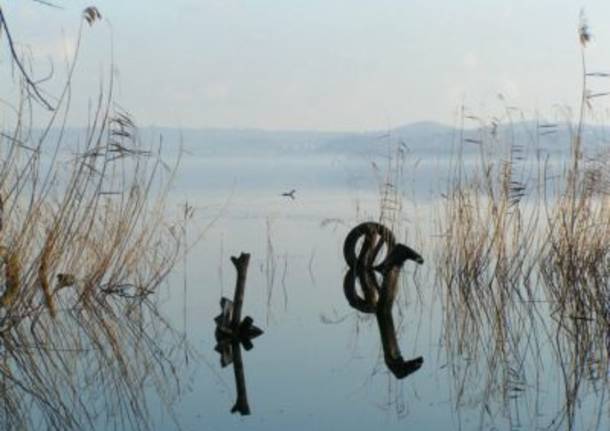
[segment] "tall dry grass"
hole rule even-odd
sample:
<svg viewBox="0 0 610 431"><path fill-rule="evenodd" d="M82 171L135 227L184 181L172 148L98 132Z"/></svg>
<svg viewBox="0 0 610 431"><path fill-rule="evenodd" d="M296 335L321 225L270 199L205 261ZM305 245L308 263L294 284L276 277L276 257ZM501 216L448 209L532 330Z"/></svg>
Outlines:
<svg viewBox="0 0 610 431"><path fill-rule="evenodd" d="M178 392L175 334L158 310L155 295L173 266L181 249L180 229L169 219L165 206L175 170L163 164L158 151L141 143L131 116L113 103L112 78L107 92L100 94L92 109L90 124L78 141L69 139L65 126L72 96L71 83L83 29L81 24L74 63L70 64L64 88L53 104L49 120L41 129L32 126L39 102L25 78L13 84L22 89L18 98L11 107L15 120L0 133L0 399L5 407L0 410L0 429L95 429L102 427L125 429L151 429L149 400L166 405L171 404ZM96 15L92 21L89 7L82 18L90 24L102 17Z"/></svg>
<svg viewBox="0 0 610 431"><path fill-rule="evenodd" d="M485 364L485 397L500 397L505 410L503 414L511 421L515 400L524 395L526 387L537 387L540 383L539 369L550 366L547 361L552 360L559 370L563 389L561 407L551 423L557 428L575 429L581 394L588 388L605 394L608 390L610 315L610 169L608 153L591 153L586 144L587 114L593 108L592 101L606 93L590 93L589 80L602 75L587 71L585 51L590 38L586 24L581 24L579 36L582 53L581 109L575 123L569 123L569 142L554 142L568 149L559 167L541 156L540 137L548 135L560 136L558 124L536 122L524 133L515 133L512 120L513 110L507 108L504 117L490 122L462 113L462 133L458 140L454 169L445 194L438 221L437 274L443 288L444 342L453 364L466 360L467 366L454 366L456 403L464 403L469 383L481 378L480 363ZM478 163L467 169L463 153L478 148ZM481 416L492 416L486 402ZM476 129L463 127L469 121L475 121ZM514 136L528 137L518 142ZM599 409L598 428L602 413Z"/></svg>
<svg viewBox="0 0 610 431"><path fill-rule="evenodd" d="M437 277L443 288L444 340L454 376L456 402L458 406L468 404L468 385L478 387L483 376L486 398L501 400L504 410L501 414L511 422L515 403L527 390L540 382L540 370L551 359L559 367L563 388L563 407L553 420L569 429L574 429L579 397L585 387L590 387L591 372L606 391L609 353L607 346L610 324L608 320L610 237L610 221L607 155L587 155L582 148L583 129L573 126L568 155L561 169L554 168L544 159L529 159L526 153L539 154L536 139L522 143L512 141L513 133L498 133L499 125L482 124L475 135L466 132L459 146L476 146L479 156L475 166L467 168L458 153L451 181L443 199L438 224L440 241L437 245ZM530 136L538 136L557 126L537 124ZM482 403L482 418L490 415L490 402Z"/></svg>

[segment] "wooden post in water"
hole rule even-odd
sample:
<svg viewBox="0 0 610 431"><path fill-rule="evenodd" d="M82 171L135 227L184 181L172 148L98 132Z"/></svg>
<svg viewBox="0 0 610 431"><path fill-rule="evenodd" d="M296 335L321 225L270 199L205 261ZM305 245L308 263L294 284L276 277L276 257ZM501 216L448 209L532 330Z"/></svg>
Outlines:
<svg viewBox="0 0 610 431"><path fill-rule="evenodd" d="M226 298L221 298L221 314L214 319L217 325L216 330L216 339L218 343L215 349L221 356L221 364L223 368L233 362L237 393L237 399L231 410L232 413L238 412L243 415L250 415L250 409L247 397L245 375L241 349L242 345L247 351L253 347L251 340L264 332L254 325L251 317L247 316L242 320L241 316L244 299L247 271L251 254L241 252L239 257L232 256L231 260L237 272L236 284L233 301Z"/></svg>
<svg viewBox="0 0 610 431"><path fill-rule="evenodd" d="M399 379L406 377L421 368L424 359L420 356L414 359L405 361L401 355L392 314L392 307L397 295L399 286L398 282L401 269L406 260L412 260L419 264L423 264L424 260L416 251L403 244L396 244L393 233L387 227L375 222L366 222L358 225L349 232L344 242L343 252L346 262L350 268L344 278L344 292L348 301L353 308L365 313L375 313L377 320L384 353L384 358L389 370ZM386 248L385 259L380 263L375 265L378 255ZM356 291L356 282L359 282L363 297ZM382 276L382 286L377 282L376 273ZM363 238L359 252L356 244Z"/></svg>
<svg viewBox="0 0 610 431"><path fill-rule="evenodd" d="M231 260L235 267L237 272L236 288L235 288L233 304L233 311L231 325L235 332L241 323L241 314L243 303L245 290L247 270L248 268L250 258L250 254L242 252L238 258L232 256Z"/></svg>
<svg viewBox="0 0 610 431"><path fill-rule="evenodd" d="M238 334L241 322L241 314L244 298L247 271L250 258L250 254L242 252L238 258L232 256L231 260L235 267L237 272L237 277L233 303L233 311L231 325L235 334ZM237 398L231 412L238 412L243 415L250 415L250 409L247 396L243 360L242 362L240 342L238 338L234 338L232 342L233 348L233 365L235 377L237 393Z"/></svg>

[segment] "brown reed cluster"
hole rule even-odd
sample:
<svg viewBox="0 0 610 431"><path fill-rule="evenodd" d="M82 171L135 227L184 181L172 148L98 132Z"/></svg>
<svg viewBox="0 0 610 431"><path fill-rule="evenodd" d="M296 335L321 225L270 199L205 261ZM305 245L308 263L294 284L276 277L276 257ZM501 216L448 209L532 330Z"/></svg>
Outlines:
<svg viewBox="0 0 610 431"><path fill-rule="evenodd" d="M54 101L48 122L42 127L31 125L40 104L28 80L13 83L21 91L12 109L15 121L0 134L0 399L5 406L0 412L0 429L96 429L101 426L119 429L152 429L147 404L150 400L166 405L171 404L178 390L175 356L178 336L158 311L155 294L175 263L182 246L179 228L168 218L166 204L174 170L163 163L157 153L142 144L131 116L114 105L111 80L108 92L101 94L93 107L89 125L83 135L75 137L65 127L70 103L74 63L70 65L63 92ZM101 18L97 9L88 8L83 17L90 25Z"/></svg>
<svg viewBox="0 0 610 431"><path fill-rule="evenodd" d="M453 370L458 374L457 402L462 403L468 381L480 380L481 367L484 363L488 393L499 395L507 407L524 391L526 381L537 381L532 373L543 356L556 359L564 381L565 409L560 416L572 430L579 391L589 372L594 369L596 375L607 376L609 352L607 341L610 330L609 310L610 268L610 192L608 154L589 154L583 149L584 127L572 127L565 157L554 160L540 156L540 136L559 135L559 125L537 122L525 133L518 134L510 124L504 125L495 120L489 125L476 117L470 116L479 126L473 130L464 129L457 145L457 154L438 220L437 275L443 290L444 326L444 342L452 358L465 358L472 365ZM517 142L514 136L530 136L528 142ZM469 165L463 155L468 149L468 158Z"/></svg>

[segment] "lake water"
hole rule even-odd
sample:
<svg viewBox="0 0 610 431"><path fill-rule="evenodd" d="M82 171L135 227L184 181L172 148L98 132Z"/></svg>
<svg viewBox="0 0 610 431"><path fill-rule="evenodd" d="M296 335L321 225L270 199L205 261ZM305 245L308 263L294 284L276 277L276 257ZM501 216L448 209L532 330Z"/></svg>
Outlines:
<svg viewBox="0 0 610 431"><path fill-rule="evenodd" d="M469 333L468 318L449 306L447 293L436 273L441 195L449 167L447 160L441 157L406 165L399 185L401 206L395 231L398 241L408 244L425 258L422 267L408 260L402 269L398 295L392 309L398 344L404 359L424 357L421 368L403 379L396 378L385 365L377 318L352 308L344 295L343 282L348 267L341 252L346 234L358 223L381 218L379 184L384 181L369 160L213 159L186 159L176 185L172 205L177 206L187 201L195 210L186 235L194 249L176 269L161 293L162 310L177 330L184 331L193 351L179 364L179 390L168 409L152 405L150 411L154 429L217 430L321 429L369 430L381 427L388 430L450 430L609 429L607 375L599 375L599 361L606 357L593 348L583 361L552 317L553 306L542 301L535 312L505 311L501 328L479 324L476 332ZM236 401L236 384L232 365L222 368L216 346L214 317L220 313L220 297L233 298L236 274L229 258L243 252L251 253L242 316L251 316L265 334L253 340L253 350L241 349L250 415L229 412ZM295 200L279 195L295 187Z"/></svg>

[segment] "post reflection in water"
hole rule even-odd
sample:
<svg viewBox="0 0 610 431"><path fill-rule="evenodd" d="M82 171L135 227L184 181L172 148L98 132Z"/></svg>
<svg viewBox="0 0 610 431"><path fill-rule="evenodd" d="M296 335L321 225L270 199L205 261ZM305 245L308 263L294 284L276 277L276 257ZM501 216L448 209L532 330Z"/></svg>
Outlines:
<svg viewBox="0 0 610 431"><path fill-rule="evenodd" d="M384 355L385 362L388 368L396 378L400 379L404 378L420 369L423 364L422 356L409 360L403 359L398 343L392 313L392 307L398 292L398 280L401 268L406 260L412 260L419 264L423 264L423 259L417 252L402 244L396 244L394 236L390 230L384 226L373 222L366 222L357 226L348 234L344 243L344 256L349 267L344 279L344 293L350 305L357 310L364 313L374 313L378 324ZM386 259L377 264L378 258L385 248ZM359 284L363 296L358 295L357 284ZM378 280L377 273L381 278L381 286ZM356 249L361 241L359 253Z"/></svg>

